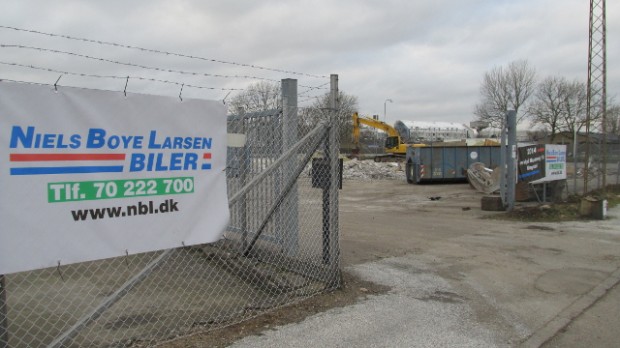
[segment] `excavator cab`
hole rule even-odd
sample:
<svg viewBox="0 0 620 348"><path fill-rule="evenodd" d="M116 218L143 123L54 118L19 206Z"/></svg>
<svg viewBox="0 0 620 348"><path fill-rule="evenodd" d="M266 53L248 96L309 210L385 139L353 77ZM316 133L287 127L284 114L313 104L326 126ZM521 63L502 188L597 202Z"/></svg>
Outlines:
<svg viewBox="0 0 620 348"><path fill-rule="evenodd" d="M388 136L386 139L385 144L385 148L388 149L398 148L400 144L400 138L397 136Z"/></svg>

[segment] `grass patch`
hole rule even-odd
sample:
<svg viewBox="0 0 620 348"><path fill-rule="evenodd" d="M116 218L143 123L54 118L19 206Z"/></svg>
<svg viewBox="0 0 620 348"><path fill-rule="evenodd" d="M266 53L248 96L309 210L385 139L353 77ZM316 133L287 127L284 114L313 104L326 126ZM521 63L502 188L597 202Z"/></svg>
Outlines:
<svg viewBox="0 0 620 348"><path fill-rule="evenodd" d="M579 214L580 203L582 196L570 196L566 202L544 204L532 205L526 204L522 206L515 207L513 211L491 216L491 218L515 221L540 222L582 221L590 220L590 217L584 217ZM609 185L604 195L601 191L594 191L587 195L600 199L606 199L608 203L608 208L612 208L620 204L620 185Z"/></svg>

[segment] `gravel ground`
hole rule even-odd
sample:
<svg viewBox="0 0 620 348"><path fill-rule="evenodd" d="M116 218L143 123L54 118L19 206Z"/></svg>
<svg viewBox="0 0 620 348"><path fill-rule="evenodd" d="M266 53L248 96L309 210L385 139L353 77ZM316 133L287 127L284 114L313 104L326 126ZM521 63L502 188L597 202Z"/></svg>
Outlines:
<svg viewBox="0 0 620 348"><path fill-rule="evenodd" d="M409 185L403 180L382 180L366 175L358 179L345 179L340 199L340 219L342 262L346 277L345 288L279 310L244 323L171 343L170 347L208 347L217 346L248 347L453 347L518 347L529 342L547 343L549 347L581 347L585 342L597 347L616 347L616 334L620 329L620 320L602 320L594 318L616 318L620 292L609 289L596 296L592 293L603 284L617 284L620 265L620 208L610 209L608 220L552 223L488 219L504 213L481 211L480 204L481 195L465 184L437 185ZM375 167L374 161L351 161L345 167L345 177L366 165ZM394 167L383 162L377 166L378 176ZM579 335L580 341L571 341L571 332ZM612 306L596 306L600 300Z"/></svg>

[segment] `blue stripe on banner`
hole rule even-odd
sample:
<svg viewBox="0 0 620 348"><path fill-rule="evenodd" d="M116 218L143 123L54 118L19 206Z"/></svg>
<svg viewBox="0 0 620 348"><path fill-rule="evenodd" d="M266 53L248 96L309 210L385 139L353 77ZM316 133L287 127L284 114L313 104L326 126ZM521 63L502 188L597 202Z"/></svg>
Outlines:
<svg viewBox="0 0 620 348"><path fill-rule="evenodd" d="M535 175L540 173L540 170L535 170L537 171L530 172L525 174L519 175L520 178L524 178Z"/></svg>
<svg viewBox="0 0 620 348"><path fill-rule="evenodd" d="M75 167L36 167L14 168L10 168L10 175L35 175L58 174L73 174L96 173L123 172L123 166L77 166Z"/></svg>
<svg viewBox="0 0 620 348"><path fill-rule="evenodd" d="M205 163L204 165L203 163L201 169L204 170L210 170L211 168L211 164L209 163Z"/></svg>

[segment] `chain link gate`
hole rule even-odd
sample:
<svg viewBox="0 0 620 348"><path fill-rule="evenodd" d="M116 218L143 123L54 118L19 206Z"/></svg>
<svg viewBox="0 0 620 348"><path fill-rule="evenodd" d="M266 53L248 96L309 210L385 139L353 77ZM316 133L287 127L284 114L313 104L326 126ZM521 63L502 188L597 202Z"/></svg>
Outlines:
<svg viewBox="0 0 620 348"><path fill-rule="evenodd" d="M311 131L298 136L296 80L282 80L283 109L228 116L229 131L244 140L229 148L226 172L228 184L231 221L223 239L216 243L62 266L1 276L0 299L0 347L134 347L151 345L164 341L241 322L272 309L296 302L341 285L338 237L338 170L337 75L331 75L331 110L321 111L325 116ZM324 164L312 170L311 162L319 156Z"/></svg>

